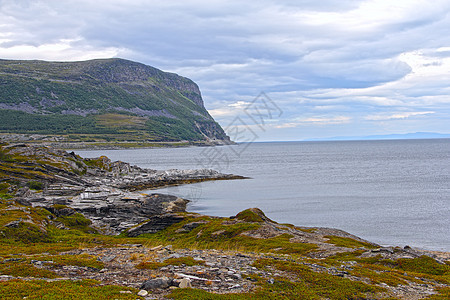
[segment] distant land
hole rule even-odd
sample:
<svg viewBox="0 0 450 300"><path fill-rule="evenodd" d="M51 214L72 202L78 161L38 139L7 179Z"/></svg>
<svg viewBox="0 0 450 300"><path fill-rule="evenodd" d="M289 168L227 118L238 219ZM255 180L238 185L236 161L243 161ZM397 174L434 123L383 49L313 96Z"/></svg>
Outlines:
<svg viewBox="0 0 450 300"><path fill-rule="evenodd" d="M415 132L417 133L395 134L380 135L358 136L344 136L324 138L320 138L308 139L303 141L334 141L357 140L384 140L407 139L433 139L446 138L450 138L450 134L446 134L429 132Z"/></svg>
<svg viewBox="0 0 450 300"><path fill-rule="evenodd" d="M0 60L0 132L3 139L14 137L37 139L49 139L49 134L54 139L66 141L103 142L202 142L214 144L229 143L229 138L221 127L212 117L205 108L199 87L191 80L173 73L164 72L156 68L135 62L117 58L73 62L57 62L14 60Z"/></svg>

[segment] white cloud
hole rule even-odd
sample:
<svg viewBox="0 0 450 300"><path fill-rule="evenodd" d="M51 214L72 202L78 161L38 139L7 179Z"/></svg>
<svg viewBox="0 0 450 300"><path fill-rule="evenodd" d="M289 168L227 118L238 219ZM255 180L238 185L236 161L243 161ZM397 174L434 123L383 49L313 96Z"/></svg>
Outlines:
<svg viewBox="0 0 450 300"><path fill-rule="evenodd" d="M17 45L10 47L0 47L0 57L4 59L30 59L30 58L43 60L56 61L60 60L69 61L76 61L118 56L122 49L111 47L107 47L103 49L87 47L77 47L72 45L81 39L74 39L64 40L64 39L54 43L42 44L37 46L29 45Z"/></svg>
<svg viewBox="0 0 450 300"><path fill-rule="evenodd" d="M371 115L367 116L364 118L365 120L376 121L392 120L401 119L405 119L410 117L424 115L433 114L436 112L432 111L425 111L423 112L401 112L393 114L387 115Z"/></svg>
<svg viewBox="0 0 450 300"><path fill-rule="evenodd" d="M351 121L351 117L345 116L337 116L335 117L315 117L301 118L291 122L284 123L279 125L275 125L274 127L279 129L286 128L290 128L297 127L303 125L315 125L319 126L328 125L333 125L349 123Z"/></svg>

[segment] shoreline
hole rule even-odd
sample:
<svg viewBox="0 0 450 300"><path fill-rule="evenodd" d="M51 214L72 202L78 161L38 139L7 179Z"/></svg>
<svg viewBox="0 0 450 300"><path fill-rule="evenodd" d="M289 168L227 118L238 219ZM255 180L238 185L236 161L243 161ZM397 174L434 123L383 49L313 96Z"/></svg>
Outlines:
<svg viewBox="0 0 450 300"><path fill-rule="evenodd" d="M425 251L410 247L384 247L339 229L320 227L307 227L278 223L268 218L259 208L250 208L229 217L215 217L186 211L189 200L166 194L143 194L141 188L149 185L174 184L207 180L223 180L244 178L207 169L159 171L141 168L122 162L113 162L106 157L84 159L73 152L23 145L0 145L1 163L0 171L11 178L2 180L1 193L2 217L0 225L0 292L12 282L17 287L40 281L42 285L64 284L71 295L81 293L80 288L66 287L81 282L89 294L97 285L112 290L113 298L123 299L121 295L125 293L134 299L180 299L191 298L210 299L218 294L251 295L258 299L267 294L274 300L281 292L289 299L298 299L305 291L319 298L341 299L344 294L346 298L371 299L421 299L432 294L445 293L450 286L445 277L449 271L450 252ZM4 192L14 189L16 194L6 197ZM96 280L95 287L85 280Z"/></svg>
<svg viewBox="0 0 450 300"><path fill-rule="evenodd" d="M142 140L120 141L109 141L96 138L88 141L78 140L71 140L68 135L34 134L20 134L0 133L0 142L4 142L12 144L27 144L35 146L43 146L63 150L116 150L139 149L173 148L196 147L206 147L215 146L234 145L235 142L223 140L186 141L188 140L174 141L152 141Z"/></svg>

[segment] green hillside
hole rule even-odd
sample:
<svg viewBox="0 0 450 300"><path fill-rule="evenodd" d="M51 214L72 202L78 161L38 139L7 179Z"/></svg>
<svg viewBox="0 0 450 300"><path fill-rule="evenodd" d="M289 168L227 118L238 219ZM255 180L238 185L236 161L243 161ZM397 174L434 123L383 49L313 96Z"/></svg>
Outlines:
<svg viewBox="0 0 450 300"><path fill-rule="evenodd" d="M102 59L78 62L56 62L34 61L0 60L0 133L24 133L62 135L69 135L73 138L98 140L102 139L122 141L181 141L229 140L222 128L213 119L204 107L199 88L193 81L175 74L164 72L155 68L138 63L121 59Z"/></svg>

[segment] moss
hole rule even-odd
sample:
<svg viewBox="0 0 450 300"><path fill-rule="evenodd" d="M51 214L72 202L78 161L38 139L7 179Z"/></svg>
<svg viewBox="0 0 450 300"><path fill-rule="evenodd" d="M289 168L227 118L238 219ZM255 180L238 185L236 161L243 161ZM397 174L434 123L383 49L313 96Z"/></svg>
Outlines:
<svg viewBox="0 0 450 300"><path fill-rule="evenodd" d="M107 158L106 156L102 156L98 158L88 158L84 159L84 163L88 166L102 169L107 170L108 170L109 167L105 165L105 161Z"/></svg>
<svg viewBox="0 0 450 300"><path fill-rule="evenodd" d="M5 200L10 199L14 198L12 197L14 196L8 193L0 193L0 199L5 199Z"/></svg>
<svg viewBox="0 0 450 300"><path fill-rule="evenodd" d="M10 227L2 228L1 231L4 237L8 239L12 239L16 241L22 242L35 243L45 243L50 242L50 238L46 231L34 224L29 223L25 222L21 222L17 224L17 227Z"/></svg>
<svg viewBox="0 0 450 300"><path fill-rule="evenodd" d="M106 285L100 285L100 282L92 280L71 281L67 280L51 282L47 282L40 280L27 281L17 280L9 280L11 281L0 282L0 295L2 295L2 299L40 299L44 300L59 299L75 299L98 300L121 299L128 299L132 300L144 298L137 296L137 290L135 289L120 286ZM120 293L120 291L132 291L132 293Z"/></svg>
<svg viewBox="0 0 450 300"><path fill-rule="evenodd" d="M89 226L92 224L92 221L86 218L81 214L79 213L75 213L75 214L68 216L61 216L56 219L56 221L62 222L64 225L72 229L76 229L87 233L94 233L97 231Z"/></svg>
<svg viewBox="0 0 450 300"><path fill-rule="evenodd" d="M51 206L56 210L59 210L67 208L69 208L68 206L60 204L55 204Z"/></svg>
<svg viewBox="0 0 450 300"><path fill-rule="evenodd" d="M327 243L333 244L340 247L353 248L365 247L366 248L375 248L377 247L369 243L365 242L358 241L354 239L345 237L333 236L328 235L323 237L328 239Z"/></svg>
<svg viewBox="0 0 450 300"><path fill-rule="evenodd" d="M10 186L11 185L6 182L1 182L0 185L0 192L7 192Z"/></svg>
<svg viewBox="0 0 450 300"><path fill-rule="evenodd" d="M29 263L19 262L8 262L6 263L0 263L0 274L10 275L17 277L23 277L46 278L54 278L58 277L56 273L45 269L38 268L33 265Z"/></svg>
<svg viewBox="0 0 450 300"><path fill-rule="evenodd" d="M37 190L42 190L44 185L42 182L36 181L29 181L27 184L30 189Z"/></svg>
<svg viewBox="0 0 450 300"><path fill-rule="evenodd" d="M364 254L364 250L355 250L357 251L345 252L337 253L334 255L330 256L325 259L325 263L326 262L332 265L333 265L337 263L340 264L341 261L353 261L359 258L359 257L363 252Z"/></svg>
<svg viewBox="0 0 450 300"><path fill-rule="evenodd" d="M390 286L396 286L402 284L407 286L409 278L399 272L385 267L365 264L360 265L362 266L357 266L349 273L360 278L365 278L369 279L373 284L377 284L384 283Z"/></svg>
<svg viewBox="0 0 450 300"><path fill-rule="evenodd" d="M268 283L264 278L259 278L257 284L259 288L252 292L248 293L215 294L200 290L188 289L176 289L166 297L173 299L210 299L229 300L252 299L256 300L273 299L355 299L362 299L371 298L375 295L381 296L379 293L384 291L384 289L359 282L322 273L317 273L312 271L306 266L292 262L262 259L257 261L254 265L259 268L273 268L290 273L292 277L292 281L277 276L273 284Z"/></svg>
<svg viewBox="0 0 450 300"><path fill-rule="evenodd" d="M247 222L260 222L258 223L264 222L263 218L260 216L263 215L264 217L264 213L261 210L257 209L253 208L255 209L247 209L237 214L236 217L239 221L240 220Z"/></svg>
<svg viewBox="0 0 450 300"><path fill-rule="evenodd" d="M331 275L327 273L320 273L314 272L308 267L300 263L277 260L261 259L254 263L254 267L263 268L269 266L278 270L290 273L290 274L295 276L296 281L288 284L293 286L284 285L285 288L292 289L293 291L302 290L307 290L313 293L317 298L338 299L356 299L367 298L368 294L373 296L376 293L385 291L384 289L356 281L352 281L349 279Z"/></svg>
<svg viewBox="0 0 450 300"><path fill-rule="evenodd" d="M450 299L450 287L446 287L442 288L443 287L439 287L435 290L439 293L437 294L433 295L425 299L434 300L446 300Z"/></svg>
<svg viewBox="0 0 450 300"><path fill-rule="evenodd" d="M450 275L450 266L445 264L441 264L432 258L424 255L417 258L411 259L404 258L397 260L397 268L401 270L432 275L439 275L437 276L446 275Z"/></svg>

